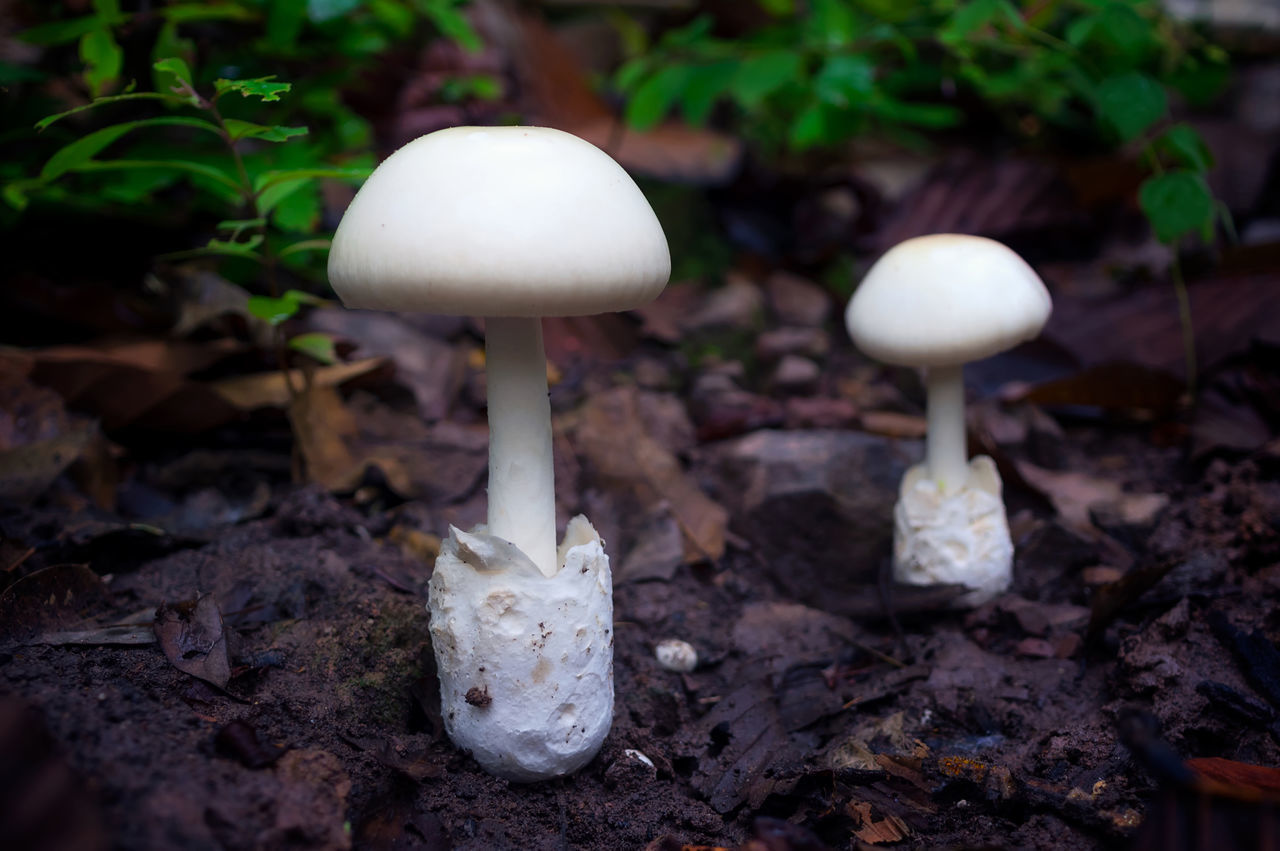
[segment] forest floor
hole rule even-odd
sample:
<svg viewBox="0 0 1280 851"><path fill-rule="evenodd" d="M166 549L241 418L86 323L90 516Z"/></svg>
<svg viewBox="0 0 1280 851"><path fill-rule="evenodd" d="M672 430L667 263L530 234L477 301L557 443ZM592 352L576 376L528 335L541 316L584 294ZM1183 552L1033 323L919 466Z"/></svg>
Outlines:
<svg viewBox="0 0 1280 851"><path fill-rule="evenodd" d="M949 609L949 595L893 588L885 581L897 480L922 453L921 386L912 372L883 370L856 354L843 335L838 301L815 283L787 273L737 274L717 290L679 284L639 315L548 321L560 523L584 511L605 537L614 568L616 705L612 730L598 758L567 780L519 787L488 776L444 737L424 606L439 536L484 520L483 340L476 322L317 310L305 322L354 345L353 362L318 369L302 400L284 397L279 373L242 374L250 352L216 335L125 344L74 343L5 354L4 509L0 516L0 833L26 848L239 848L676 849L690 844L779 850L869 847L1265 847L1280 756L1280 399L1274 277L1193 282L1206 369L1196 409L1179 407L1177 319L1170 294L1154 283L1090 298L1070 292L1067 266L1045 271L1059 307L1046 341L972 368L971 443L1001 466L1017 555L1012 591L972 612ZM700 662L687 674L661 668L653 647L673 637L691 643ZM193 416L224 423L190 433ZM1216 295L1228 283L1243 305Z"/></svg>

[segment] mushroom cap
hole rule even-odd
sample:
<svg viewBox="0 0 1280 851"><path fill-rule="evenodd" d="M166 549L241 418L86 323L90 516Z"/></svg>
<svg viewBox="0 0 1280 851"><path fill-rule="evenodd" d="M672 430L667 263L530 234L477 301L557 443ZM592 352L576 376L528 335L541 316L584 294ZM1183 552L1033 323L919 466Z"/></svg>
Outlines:
<svg viewBox="0 0 1280 851"><path fill-rule="evenodd" d="M1053 308L1048 291L1031 267L1011 249L991 239L967 235L939 234L909 239L893 247L872 266L856 290L845 312L846 326L855 344L868 355L889 364L928 367L960 364L990 356L1038 335Z"/></svg>
<svg viewBox="0 0 1280 851"><path fill-rule="evenodd" d="M375 170L353 199L335 234L328 262L329 281L347 307L469 315L525 317L588 314L629 309L653 299L663 289L670 273L670 254L662 228L643 194L622 167L592 144L556 129L532 127L456 127L424 135L396 151Z"/></svg>

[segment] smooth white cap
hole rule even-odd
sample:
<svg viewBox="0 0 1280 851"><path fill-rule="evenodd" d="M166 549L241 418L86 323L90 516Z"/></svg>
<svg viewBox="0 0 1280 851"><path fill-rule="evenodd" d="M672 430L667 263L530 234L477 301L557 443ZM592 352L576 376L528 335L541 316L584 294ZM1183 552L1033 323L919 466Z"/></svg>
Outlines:
<svg viewBox="0 0 1280 851"><path fill-rule="evenodd" d="M908 239L889 250L870 269L850 300L845 317L850 337L862 351L882 362L907 366L934 366L955 365L988 357L1038 335L1053 308L1048 291L1031 267L1009 247L988 238L950 234L939 234Z"/></svg>
<svg viewBox="0 0 1280 851"><path fill-rule="evenodd" d="M596 146L557 129L531 127L456 127L435 132L412 141L383 161L355 196L335 233L328 264L329 281L347 307L467 315L523 317L581 315L631 309L659 295L670 274L670 254L663 231L647 200L625 170Z"/></svg>

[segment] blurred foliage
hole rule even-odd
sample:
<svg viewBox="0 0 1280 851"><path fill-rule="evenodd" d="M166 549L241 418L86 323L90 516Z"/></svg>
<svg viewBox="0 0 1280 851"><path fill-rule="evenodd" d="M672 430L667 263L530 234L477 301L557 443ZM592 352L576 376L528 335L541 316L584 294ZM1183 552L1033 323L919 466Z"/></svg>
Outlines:
<svg viewBox="0 0 1280 851"><path fill-rule="evenodd" d="M276 292L276 269L285 267L305 278L318 278L332 223L324 221L323 180L362 180L374 165L371 123L343 101L343 93L360 89L398 45L411 44L415 37L441 35L474 52L482 42L461 11L464 0L223 0L129 4L118 0L18 3L19 19L30 25L16 34L24 61L0 63L0 82L6 89L0 196L9 223L30 205L71 208L105 216L130 216L208 236L170 257L214 256L239 262L240 277ZM302 306L290 293L251 305L261 317L278 323ZM456 80L459 90L472 95L490 90L493 80Z"/></svg>
<svg viewBox="0 0 1280 851"><path fill-rule="evenodd" d="M723 22L706 13L648 43L639 29L629 30L633 55L616 74L614 83L627 97L626 118L634 128L650 128L673 112L695 126L714 122L753 141L766 155L834 148L863 135L880 134L911 145L967 124L995 125L1019 143L1123 146L1140 156L1150 174L1141 191L1141 204L1159 239L1168 243L1197 232L1210 239L1219 208L1203 178L1213 159L1195 129L1168 120L1171 96L1198 106L1212 101L1229 80L1226 54L1165 15L1158 0L933 0L921 3L865 0L757 0L763 12L754 27L722 37Z"/></svg>

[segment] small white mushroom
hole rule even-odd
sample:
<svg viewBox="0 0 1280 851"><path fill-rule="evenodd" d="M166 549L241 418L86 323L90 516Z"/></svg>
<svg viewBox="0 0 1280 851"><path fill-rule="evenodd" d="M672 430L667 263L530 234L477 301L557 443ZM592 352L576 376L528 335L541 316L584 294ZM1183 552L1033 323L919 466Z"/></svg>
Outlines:
<svg viewBox="0 0 1280 851"><path fill-rule="evenodd" d="M1041 280L1026 262L1004 245L981 237L941 234L910 239L892 248L869 270L846 308L846 325L854 343L869 355L889 364L926 368L927 424L926 463L906 473L895 512L895 579L917 585L957 583L972 589L958 605L977 605L1007 590L1012 580L1012 551L997 470L989 457L967 459L964 408L963 364L999 353L1038 334L1051 312L1051 299Z"/></svg>
<svg viewBox="0 0 1280 851"><path fill-rule="evenodd" d="M686 641L672 638L659 641L655 646L654 651L655 657L660 666L668 670L685 673L693 671L697 667L698 661L698 655L696 649Z"/></svg>
<svg viewBox="0 0 1280 851"><path fill-rule="evenodd" d="M549 778L577 771L597 752L610 726L613 699L611 577L601 541L585 518L574 519L557 549L550 412L540 317L588 314L629 309L651 300L664 288L670 269L670 255L661 226L641 191L619 165L593 145L559 130L530 127L461 127L438 131L411 142L382 163L353 199L335 235L329 259L330 282L347 307L485 316L490 442L488 526L469 533L453 530L441 551L430 585L431 632L441 681L442 711L449 736L491 772L519 782Z"/></svg>

